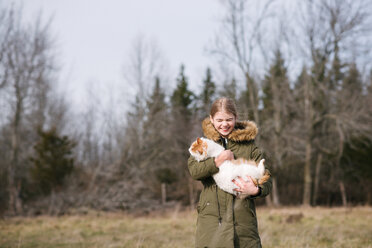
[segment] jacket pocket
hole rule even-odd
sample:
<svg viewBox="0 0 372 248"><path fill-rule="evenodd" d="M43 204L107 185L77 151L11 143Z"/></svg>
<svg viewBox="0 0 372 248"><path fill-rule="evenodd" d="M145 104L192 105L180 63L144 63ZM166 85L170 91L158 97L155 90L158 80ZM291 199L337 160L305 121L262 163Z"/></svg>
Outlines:
<svg viewBox="0 0 372 248"><path fill-rule="evenodd" d="M206 202L202 203L204 202L199 201L198 205L197 206L197 211L199 215L203 210L204 210L206 206Z"/></svg>
<svg viewBox="0 0 372 248"><path fill-rule="evenodd" d="M205 191L202 191L200 196L199 201L197 206L197 210L198 214L201 214L207 205L207 201Z"/></svg>
<svg viewBox="0 0 372 248"><path fill-rule="evenodd" d="M199 202L197 208L198 214L202 216L218 216L218 209L217 205L216 196L213 191L207 190L209 191L203 191L200 197Z"/></svg>

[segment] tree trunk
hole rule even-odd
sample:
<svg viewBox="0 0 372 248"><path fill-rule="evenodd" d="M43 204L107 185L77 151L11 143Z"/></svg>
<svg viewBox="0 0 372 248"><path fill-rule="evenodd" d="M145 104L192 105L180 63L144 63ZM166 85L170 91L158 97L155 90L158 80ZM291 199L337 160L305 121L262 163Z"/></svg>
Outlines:
<svg viewBox="0 0 372 248"><path fill-rule="evenodd" d="M273 204L274 206L278 206L282 205L280 203L278 190L276 178L274 177L272 177L272 190Z"/></svg>
<svg viewBox="0 0 372 248"><path fill-rule="evenodd" d="M52 189L50 199L49 207L48 211L48 215L52 215L54 213L55 205L55 193L54 189Z"/></svg>
<svg viewBox="0 0 372 248"><path fill-rule="evenodd" d="M281 151L279 150L284 149L281 147L281 143L280 141L282 140L281 133L281 125L280 110L276 107L274 107L275 111L274 112L274 138L273 136L274 144L274 156L275 160L274 161L274 165L273 165L277 172L278 168L281 168L282 162ZM280 206L279 195L276 179L274 176L272 179L272 192L273 202L274 206ZM274 101L274 106L276 106L280 104L278 101ZM273 87L273 91L277 91L276 87Z"/></svg>
<svg viewBox="0 0 372 248"><path fill-rule="evenodd" d="M367 189L366 191L367 197L366 195L366 200L365 205L370 206L372 203L372 194L371 190ZM365 185L368 185L368 183L367 181Z"/></svg>
<svg viewBox="0 0 372 248"><path fill-rule="evenodd" d="M305 154L304 177L303 205L304 206L310 206L311 200L311 186L312 182L311 173L311 162L312 144L313 122L314 113L313 111L311 95L313 91L311 86L312 86L310 78L306 77L305 79L304 100L304 114L305 118L303 123L306 131L306 139Z"/></svg>
<svg viewBox="0 0 372 248"><path fill-rule="evenodd" d="M347 207L347 197L345 188L344 183L341 179L339 182L339 186L342 199L343 205L345 207Z"/></svg>
<svg viewBox="0 0 372 248"><path fill-rule="evenodd" d="M249 103L250 103L253 114L254 120L257 125L258 127L260 122L259 116L259 112L256 100L256 96L254 83L253 81L248 74L247 72L245 75L247 83L248 92L249 96Z"/></svg>
<svg viewBox="0 0 372 248"><path fill-rule="evenodd" d="M89 192L92 189L95 184L95 183L97 176L100 172L103 165L103 162L102 161L98 161L98 165L93 170L93 174L91 178L89 183L88 190Z"/></svg>
<svg viewBox="0 0 372 248"><path fill-rule="evenodd" d="M303 202L303 206L310 206L311 194L311 186L312 182L311 173L311 152L312 148L311 145L310 140L308 140L306 146L305 166L304 169L304 183Z"/></svg>
<svg viewBox="0 0 372 248"><path fill-rule="evenodd" d="M265 202L268 207L272 207L273 205L272 198L271 200L272 194L270 194L266 197L265 198Z"/></svg>
<svg viewBox="0 0 372 248"><path fill-rule="evenodd" d="M337 157L337 165L336 163L337 169L338 171L342 172L341 167L340 169L341 157L342 157L345 140L345 136L341 127L341 125L339 121L337 119L336 126L338 131L339 137L339 149ZM342 199L343 205L345 207L347 207L347 201L346 192L343 180L341 179L340 178L339 185L340 191ZM338 173L339 175L344 173ZM342 176L341 177L342 179Z"/></svg>
<svg viewBox="0 0 372 248"><path fill-rule="evenodd" d="M314 191L312 201L313 205L316 205L317 203L318 194L319 184L320 173L322 161L322 155L320 152L317 157L316 169L315 170L314 187Z"/></svg>
<svg viewBox="0 0 372 248"><path fill-rule="evenodd" d="M19 83L16 83L14 88L15 88L17 102L16 103L16 107L14 115L14 119L12 124L11 149L11 158L10 163L8 167L8 186L9 198L8 209L10 212L10 214L20 214L22 211L22 202L20 197L20 184L16 182L16 170L18 166L19 146L19 129L22 111L23 99L21 95Z"/></svg>
<svg viewBox="0 0 372 248"><path fill-rule="evenodd" d="M10 214L12 215L21 214L23 210L21 197L19 197L20 193L20 183L18 183L18 187L15 185L17 185L13 180L12 185L9 186L9 196L8 209Z"/></svg>
<svg viewBox="0 0 372 248"><path fill-rule="evenodd" d="M165 205L166 201L166 185L165 183L161 183L161 189L162 201L162 205Z"/></svg>

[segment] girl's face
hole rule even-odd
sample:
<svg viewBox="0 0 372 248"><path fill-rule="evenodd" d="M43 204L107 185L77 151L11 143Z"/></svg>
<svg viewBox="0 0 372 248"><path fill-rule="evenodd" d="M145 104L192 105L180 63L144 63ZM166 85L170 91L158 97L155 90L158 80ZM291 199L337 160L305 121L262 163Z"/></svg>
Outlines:
<svg viewBox="0 0 372 248"><path fill-rule="evenodd" d="M224 137L230 134L234 128L236 120L235 116L233 114L223 111L222 112L218 112L212 117L211 115L210 118L211 122L215 128L220 134L220 135Z"/></svg>

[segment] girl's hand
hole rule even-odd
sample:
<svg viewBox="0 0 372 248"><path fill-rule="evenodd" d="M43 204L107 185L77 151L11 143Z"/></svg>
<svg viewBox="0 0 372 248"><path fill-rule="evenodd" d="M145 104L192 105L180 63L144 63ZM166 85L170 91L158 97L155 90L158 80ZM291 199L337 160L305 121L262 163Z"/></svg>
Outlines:
<svg viewBox="0 0 372 248"><path fill-rule="evenodd" d="M249 178L248 181L244 181L241 177L238 176L237 180L232 180L232 182L239 188L233 190L241 194L253 196L258 194L259 193L259 189L253 182L252 178L249 175L248 178Z"/></svg>
<svg viewBox="0 0 372 248"><path fill-rule="evenodd" d="M233 160L234 158L234 154L229 150L225 150L221 152L219 156L215 158L215 161L216 167L220 167L221 164L226 160Z"/></svg>

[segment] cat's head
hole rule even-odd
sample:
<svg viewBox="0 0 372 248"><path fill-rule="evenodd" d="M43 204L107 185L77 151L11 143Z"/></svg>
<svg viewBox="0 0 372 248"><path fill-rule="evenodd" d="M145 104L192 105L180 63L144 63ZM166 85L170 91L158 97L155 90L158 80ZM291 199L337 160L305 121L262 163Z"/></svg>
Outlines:
<svg viewBox="0 0 372 248"><path fill-rule="evenodd" d="M190 154L198 161L201 161L207 158L207 149L208 147L207 142L203 141L203 139L199 138L198 137L196 141L192 143L191 147L189 149Z"/></svg>

